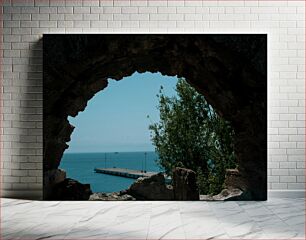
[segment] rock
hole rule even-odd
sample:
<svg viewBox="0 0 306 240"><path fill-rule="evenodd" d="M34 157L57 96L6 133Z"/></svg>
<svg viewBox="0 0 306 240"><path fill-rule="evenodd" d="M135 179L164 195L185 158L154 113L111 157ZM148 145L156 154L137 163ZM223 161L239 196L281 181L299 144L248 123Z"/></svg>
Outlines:
<svg viewBox="0 0 306 240"><path fill-rule="evenodd" d="M247 190L247 185L245 182L245 180L241 175L238 169L227 169L226 172L224 184L224 188L219 194L215 195L202 195L200 196L200 200L205 200L209 201L218 200L251 200L251 196L249 192Z"/></svg>
<svg viewBox="0 0 306 240"><path fill-rule="evenodd" d="M225 179L224 183L225 189L241 189L239 190L245 191L247 188L246 182L245 181L241 175L238 169L227 169L226 172Z"/></svg>
<svg viewBox="0 0 306 240"><path fill-rule="evenodd" d="M43 175L44 179L44 198L48 198L52 193L52 190L55 185L59 183L64 181L66 178L66 173L64 170L60 169L51 169L53 170L46 171L45 170Z"/></svg>
<svg viewBox="0 0 306 240"><path fill-rule="evenodd" d="M53 189L51 197L52 200L88 200L92 192L90 188L90 184L83 184L75 180L68 178L65 179L65 180L57 184L53 187Z"/></svg>
<svg viewBox="0 0 306 240"><path fill-rule="evenodd" d="M44 184L49 185L53 184L54 185L59 183L65 180L66 178L66 172L64 170L60 169L52 169L54 170L45 171L44 174Z"/></svg>
<svg viewBox="0 0 306 240"><path fill-rule="evenodd" d="M173 170L173 179L174 199L177 200L199 200L199 193L198 188L196 182L196 173L193 171L189 169L181 168L178 167Z"/></svg>
<svg viewBox="0 0 306 240"><path fill-rule="evenodd" d="M236 200L234 201L245 200L251 200L250 196L248 192L244 192L240 189L230 188L232 189L224 189L217 195L200 195L200 200L207 201L229 201Z"/></svg>
<svg viewBox="0 0 306 240"><path fill-rule="evenodd" d="M164 176L161 172L150 177L143 177L139 178L127 189L127 193L132 196L138 200L173 200L173 190L171 185L166 185Z"/></svg>
<svg viewBox="0 0 306 240"><path fill-rule="evenodd" d="M122 194L121 192L115 192L111 193L94 193L91 195L90 196L89 200L92 201L115 201L113 200L122 201L127 201L136 200L135 198L130 195L126 194Z"/></svg>
<svg viewBox="0 0 306 240"><path fill-rule="evenodd" d="M213 196L214 197L213 195L200 195L200 200L203 201L213 201L214 200Z"/></svg>

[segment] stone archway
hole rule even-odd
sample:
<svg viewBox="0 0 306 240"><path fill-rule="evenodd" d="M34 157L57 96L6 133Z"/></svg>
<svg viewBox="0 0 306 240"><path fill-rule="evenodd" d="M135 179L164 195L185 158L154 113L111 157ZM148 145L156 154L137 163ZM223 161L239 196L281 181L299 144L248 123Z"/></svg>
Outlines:
<svg viewBox="0 0 306 240"><path fill-rule="evenodd" d="M44 49L44 157L44 198L48 199L51 187L55 178L57 169L74 127L67 120L68 116L75 116L86 107L88 101L99 91L103 90L107 85L107 78L119 80L136 72L160 72L164 75L183 77L202 94L220 115L231 122L236 133L235 150L246 189L250 194L253 200L265 200L267 196L267 54L267 38L265 34L245 35L192 35L144 34L125 35L108 34L104 35L44 35L43 41Z"/></svg>

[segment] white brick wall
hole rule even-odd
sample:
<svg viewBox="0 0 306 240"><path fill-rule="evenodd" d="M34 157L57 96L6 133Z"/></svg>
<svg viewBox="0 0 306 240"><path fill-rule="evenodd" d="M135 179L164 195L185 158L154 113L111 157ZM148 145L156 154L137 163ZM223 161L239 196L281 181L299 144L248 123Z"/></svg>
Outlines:
<svg viewBox="0 0 306 240"><path fill-rule="evenodd" d="M1 114L2 124L2 155L1 159L2 179L2 196L16 196L20 193L41 194L42 186L42 47L40 40L43 33L157 32L196 32L203 33L257 32L269 34L269 75L268 88L269 108L268 112L269 122L268 138L269 154L268 158L269 190L304 190L305 186L304 170L305 166L305 64L304 60L305 54L305 9L303 1L265 1L241 0L231 1L167 0L160 1L154 0L66 0L4 0L2 8L3 14L3 37L2 94L3 106Z"/></svg>

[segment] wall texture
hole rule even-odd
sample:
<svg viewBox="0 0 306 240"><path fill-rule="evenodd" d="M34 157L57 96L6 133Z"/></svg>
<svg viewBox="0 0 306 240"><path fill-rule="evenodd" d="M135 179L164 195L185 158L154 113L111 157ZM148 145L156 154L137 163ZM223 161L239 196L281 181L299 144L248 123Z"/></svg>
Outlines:
<svg viewBox="0 0 306 240"><path fill-rule="evenodd" d="M168 0L83 0L3 0L2 4L3 18L2 68L1 155L1 197L42 197L42 191L42 42L39 41L44 33L94 33L117 32L147 32L164 33L179 32L212 33L268 33L269 43L268 115L268 188L273 191L297 192L305 190L305 61L305 10L304 1L268 1L238 0L234 1Z"/></svg>

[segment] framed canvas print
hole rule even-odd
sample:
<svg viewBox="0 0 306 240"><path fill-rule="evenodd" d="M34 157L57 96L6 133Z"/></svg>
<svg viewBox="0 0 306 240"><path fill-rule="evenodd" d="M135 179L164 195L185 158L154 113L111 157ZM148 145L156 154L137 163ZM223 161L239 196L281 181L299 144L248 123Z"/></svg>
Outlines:
<svg viewBox="0 0 306 240"><path fill-rule="evenodd" d="M267 200L267 34L44 34L43 39L43 135L44 147L43 156L44 200L119 200L123 201L150 200Z"/></svg>

